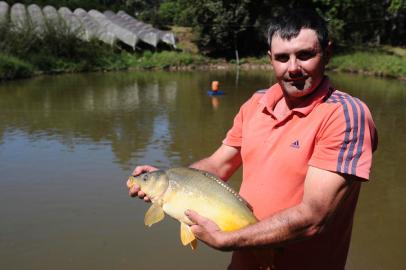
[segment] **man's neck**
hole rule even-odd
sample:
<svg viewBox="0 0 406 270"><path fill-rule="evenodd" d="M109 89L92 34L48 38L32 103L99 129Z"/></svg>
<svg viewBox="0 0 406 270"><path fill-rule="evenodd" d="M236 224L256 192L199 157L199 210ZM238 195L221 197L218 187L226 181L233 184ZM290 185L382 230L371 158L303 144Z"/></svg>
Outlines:
<svg viewBox="0 0 406 270"><path fill-rule="evenodd" d="M285 117L286 115L290 113L291 109L289 107L286 102L286 98L283 96L276 104L273 111L275 116L277 119L281 119Z"/></svg>
<svg viewBox="0 0 406 270"><path fill-rule="evenodd" d="M314 91L307 95L302 97L293 97L289 96L282 88L283 94L283 95L281 99L277 102L274 108L274 113L277 118L282 118L289 114L291 110L308 106L309 102L318 91L319 89L322 85L324 81L324 79L323 79L314 90Z"/></svg>
<svg viewBox="0 0 406 270"><path fill-rule="evenodd" d="M295 108L298 108L303 107L303 104L307 103L305 102L311 94L306 96L296 98L288 96L285 92L281 100L284 100L284 102L289 109L291 110Z"/></svg>

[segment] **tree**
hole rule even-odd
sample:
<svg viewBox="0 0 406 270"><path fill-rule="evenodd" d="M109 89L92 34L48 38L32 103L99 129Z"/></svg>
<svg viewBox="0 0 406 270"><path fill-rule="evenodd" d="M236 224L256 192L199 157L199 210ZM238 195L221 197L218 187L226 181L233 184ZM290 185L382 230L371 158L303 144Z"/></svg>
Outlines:
<svg viewBox="0 0 406 270"><path fill-rule="evenodd" d="M163 23L169 25L192 26L194 14L193 13L193 7L190 2L191 1L185 0L167 0L162 3L159 7L158 14Z"/></svg>
<svg viewBox="0 0 406 270"><path fill-rule="evenodd" d="M388 35L388 41L393 45L406 45L406 0L392 0L388 6L387 10L388 18L386 27Z"/></svg>
<svg viewBox="0 0 406 270"><path fill-rule="evenodd" d="M257 26L258 13L252 11L256 9L255 5L261 1L249 0L226 1L214 0L193 0L194 12L194 24L199 36L198 41L198 45L202 52L209 55L223 55L229 57L234 57L236 52L240 51L244 52L253 51L254 48L258 48L258 32L254 30Z"/></svg>

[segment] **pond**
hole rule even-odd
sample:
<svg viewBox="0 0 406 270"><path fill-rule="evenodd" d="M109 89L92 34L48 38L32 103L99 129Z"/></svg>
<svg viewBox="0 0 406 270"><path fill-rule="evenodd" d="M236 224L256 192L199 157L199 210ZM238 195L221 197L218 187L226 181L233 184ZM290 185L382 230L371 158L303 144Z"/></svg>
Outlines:
<svg viewBox="0 0 406 270"><path fill-rule="evenodd" d="M200 243L196 252L182 246L179 239L179 223L168 217L150 228L144 227L143 218L148 205L127 195L125 181L136 164L149 164L164 168L187 165L209 154L219 146L240 105L258 89L267 88L274 80L267 71L196 71L192 72L130 72L48 76L0 84L0 269L59 269L225 269L231 254L213 250ZM406 249L405 217L406 193L406 120L406 82L393 80L331 73L330 76L335 86L360 98L369 105L379 132L379 148L375 156L371 180L363 185L356 215L347 269L406 269L406 260L403 254ZM227 95L210 98L206 93L212 80L220 80L220 87ZM231 180L231 185L238 189L241 177L240 171Z"/></svg>

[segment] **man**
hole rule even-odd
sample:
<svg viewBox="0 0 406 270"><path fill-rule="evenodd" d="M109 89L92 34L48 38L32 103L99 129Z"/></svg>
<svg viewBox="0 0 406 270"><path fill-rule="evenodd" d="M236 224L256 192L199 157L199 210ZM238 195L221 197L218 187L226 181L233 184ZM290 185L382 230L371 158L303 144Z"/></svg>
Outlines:
<svg viewBox="0 0 406 270"><path fill-rule="evenodd" d="M305 11L297 11L286 14L272 23L268 32L269 55L277 83L267 90L257 92L242 106L221 146L210 156L190 166L211 172L226 180L243 164L243 178L240 193L252 207L260 222L234 232L222 232L215 223L192 211L185 212L194 225L190 228L200 240L218 250L235 250L229 269L344 269L350 240L353 217L361 182L368 179L372 160L372 152L376 149L377 139L375 127L368 109L360 100L335 89L323 73L331 55L331 45L325 23L316 13ZM149 200L138 187L134 187L129 194ZM134 175L156 169L148 166L139 166L134 171ZM266 251L275 249L274 257Z"/></svg>

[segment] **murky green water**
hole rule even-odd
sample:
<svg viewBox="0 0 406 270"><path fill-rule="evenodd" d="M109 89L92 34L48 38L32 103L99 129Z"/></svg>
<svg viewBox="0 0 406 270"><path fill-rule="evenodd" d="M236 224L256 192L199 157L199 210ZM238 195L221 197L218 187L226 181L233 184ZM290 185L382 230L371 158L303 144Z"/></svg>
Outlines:
<svg viewBox="0 0 406 270"><path fill-rule="evenodd" d="M161 167L186 165L211 153L220 143L231 124L232 119L239 107L255 90L265 88L273 81L268 72L241 72L236 76L236 72L131 73L82 74L46 77L0 84L0 269L107 269L225 269L230 254L214 251L202 245L194 252L180 244L178 223L169 218L147 230L143 224L143 217L148 205L127 196L125 181L135 164L151 164ZM380 145L376 155L371 182L364 184L356 216L353 238L347 269L405 269L406 263L403 253L406 249L405 183L406 167L406 82L348 75L330 74L337 88L346 89L369 104L379 130ZM217 98L209 98L206 93L212 80L218 80L227 95ZM232 179L232 184L238 188L240 173Z"/></svg>

